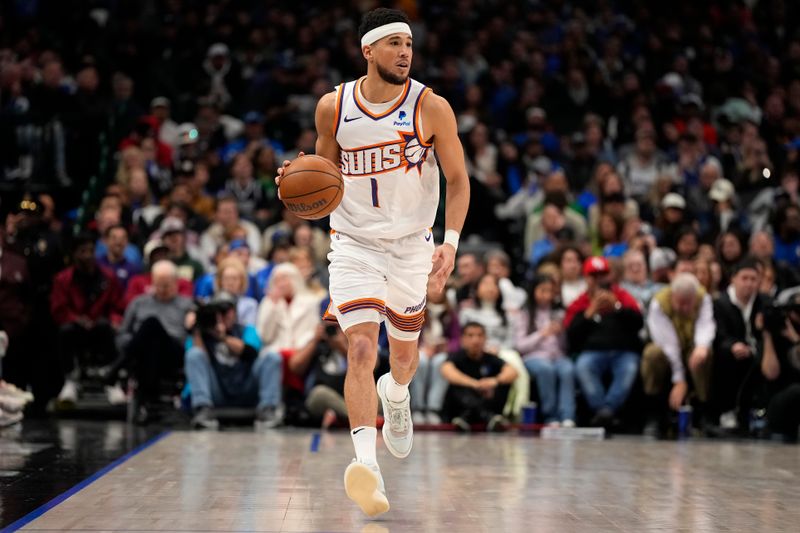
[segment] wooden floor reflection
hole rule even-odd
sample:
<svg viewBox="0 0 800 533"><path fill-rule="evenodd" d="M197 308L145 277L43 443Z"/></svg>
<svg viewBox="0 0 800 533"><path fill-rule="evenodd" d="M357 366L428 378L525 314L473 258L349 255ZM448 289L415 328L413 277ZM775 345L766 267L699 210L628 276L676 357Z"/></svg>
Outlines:
<svg viewBox="0 0 800 533"><path fill-rule="evenodd" d="M280 531L455 532L690 531L797 531L800 520L800 447L758 443L698 442L652 442L627 438L602 441L550 441L515 435L460 435L444 433L417 433L412 455L403 461L392 458L380 444L379 457L392 510L377 520L367 520L343 494L342 475L352 456L351 440L347 432L323 433L317 452L312 451L313 434L305 430L280 430L269 433L237 432L205 433L175 432L132 458L25 527L29 531L123 531L274 532Z"/></svg>

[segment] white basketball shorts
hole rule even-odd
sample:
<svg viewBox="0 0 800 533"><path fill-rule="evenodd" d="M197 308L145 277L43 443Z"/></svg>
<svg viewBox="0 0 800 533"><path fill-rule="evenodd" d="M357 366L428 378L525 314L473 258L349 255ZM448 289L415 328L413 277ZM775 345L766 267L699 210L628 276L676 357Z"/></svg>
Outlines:
<svg viewBox="0 0 800 533"><path fill-rule="evenodd" d="M432 257L435 247L431 231L427 229L398 239L371 239L331 231L331 251L329 255L330 292L331 302L325 314L326 319L336 319L344 331L357 324L371 322L380 323L385 321L388 335L400 340L416 340L423 325L428 279L432 266Z"/></svg>

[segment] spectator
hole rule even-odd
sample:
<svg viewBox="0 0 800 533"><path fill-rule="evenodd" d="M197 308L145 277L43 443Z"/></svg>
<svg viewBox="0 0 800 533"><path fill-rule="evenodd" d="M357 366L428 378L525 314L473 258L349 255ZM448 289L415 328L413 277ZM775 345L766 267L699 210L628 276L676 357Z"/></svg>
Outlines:
<svg viewBox="0 0 800 533"><path fill-rule="evenodd" d="M541 217L541 224L544 234L542 238L534 242L529 250L528 256L530 265L535 266L543 259L557 248L561 244L572 241L574 237L574 233L567 227L563 209L559 208L555 203L547 203L544 208Z"/></svg>
<svg viewBox="0 0 800 533"><path fill-rule="evenodd" d="M59 328L58 334L61 368L66 380L58 396L59 404L64 407L74 405L78 398L80 374L89 366L105 366L116 358L114 339L121 318L123 299L121 289L114 275L99 265L95 257L94 238L87 233L74 238L72 255L73 265L62 271L56 276L51 295L51 314Z"/></svg>
<svg viewBox="0 0 800 533"><path fill-rule="evenodd" d="M165 378L177 379L181 367L187 328L191 322L187 317L194 306L190 299L178 293L178 277L176 265L168 260L160 260L153 264L151 271L153 293L144 294L133 300L126 310L116 341L120 356L111 369L109 380L115 383L118 370L126 366L131 368L138 384L139 409L136 420L140 423L146 423L158 403L160 382Z"/></svg>
<svg viewBox="0 0 800 533"><path fill-rule="evenodd" d="M752 234L749 243L749 252L751 256L759 260L766 267L771 266L775 273L775 284L778 292L788 288L800 285L800 271L784 263L779 265L775 260L775 249L773 237L768 233L764 231L757 231Z"/></svg>
<svg viewBox="0 0 800 533"><path fill-rule="evenodd" d="M527 309L515 314L515 347L523 356L525 367L537 384L543 417L546 423L553 426L575 427L575 410L574 366L572 360L565 354L566 342L562 324L564 313L558 304L557 295L558 286L551 278L539 277L532 283Z"/></svg>
<svg viewBox="0 0 800 533"><path fill-rule="evenodd" d="M192 396L191 402L194 415L192 421L193 427L200 429L217 429L218 423L212 411L213 407L254 407L256 413L255 424L257 429L270 429L278 426L282 420L281 391L282 370L280 355L263 349L259 354L260 342L257 332L250 326L241 327L236 321L235 300L232 296L220 293L211 304L199 309L191 340L191 347L186 351L185 362L186 373Z"/></svg>
<svg viewBox="0 0 800 533"><path fill-rule="evenodd" d="M576 363L576 373L587 402L594 414L592 425L610 427L631 392L638 370L641 345L637 332L643 327L643 319L636 300L628 293L612 282L609 262L603 257L591 257L584 262L584 274L587 279L587 290L567 310L564 322L570 351L579 354ZM607 391L603 383L604 377L609 371L612 376L611 384Z"/></svg>
<svg viewBox="0 0 800 533"><path fill-rule="evenodd" d="M268 256L273 246L280 242L288 240L293 240L297 234L299 228L303 226L308 226L311 231L310 237L303 242L294 242L294 244L311 246L315 261L321 264L325 262L327 254L330 249L330 237L318 227L310 227L307 222L297 216L287 209L283 209L281 213L282 220L265 229L263 236L263 253Z"/></svg>
<svg viewBox="0 0 800 533"><path fill-rule="evenodd" d="M120 225L115 225L107 229L105 233L106 253L98 259L98 264L113 273L123 291L127 288L128 283L131 278L140 272L140 269L125 257L124 252L129 243L128 238L128 233L124 226Z"/></svg>
<svg viewBox="0 0 800 533"><path fill-rule="evenodd" d="M737 264L732 272L731 283L714 303L714 313L717 323L717 330L713 348L714 356L712 385L713 397L711 398L713 413L720 416L720 425L723 430L734 430L747 428L750 398L747 393L753 391L753 384L749 382L754 367L762 354L763 312L767 302L758 293L761 266L755 259L745 258Z"/></svg>
<svg viewBox="0 0 800 533"><path fill-rule="evenodd" d="M764 354L760 364L761 373L767 381L767 410L766 414L769 428L772 433L781 436L786 442L797 442L800 410L800 333L800 293L796 293L779 302L781 306L771 310L765 315Z"/></svg>
<svg viewBox="0 0 800 533"><path fill-rule="evenodd" d="M644 349L641 367L644 390L654 405L649 406L655 416L648 423L645 432L655 436L658 432L659 418L663 421L664 401L668 383L670 383L667 405L676 412L694 393L702 414L708 401L711 373L711 348L716 332L716 325L714 321L712 300L692 274L684 273L676 275L669 287L659 290L650 304L647 316L647 324L652 341Z"/></svg>
<svg viewBox="0 0 800 533"><path fill-rule="evenodd" d="M511 348L514 344L512 327L509 323L507 312L503 303L503 297L499 287L497 278L493 275L487 273L482 276L478 282L476 290L476 307L465 308L460 311L459 318L463 328L466 323L477 322L483 326L487 349L497 354L501 348Z"/></svg>
<svg viewBox="0 0 800 533"><path fill-rule="evenodd" d="M600 216L598 231L598 252L605 257L610 258L619 258L628 250L628 244L623 238L623 221L609 213L605 213Z"/></svg>
<svg viewBox="0 0 800 533"><path fill-rule="evenodd" d="M269 215L267 211L267 200L265 192L260 182L255 179L253 166L247 154L239 153L233 157L231 165L231 178L225 182L224 193L236 198L239 212L242 217L262 227L267 222Z"/></svg>
<svg viewBox="0 0 800 533"><path fill-rule="evenodd" d="M456 261L455 278L454 288L449 296L452 302L460 308L465 307L474 307L476 304L476 298L475 294L478 282L485 272L485 265L479 256L473 252L465 252L460 255Z"/></svg>
<svg viewBox="0 0 800 533"><path fill-rule="evenodd" d="M241 225L247 233L247 241L252 254L259 255L261 246L260 239L261 237L257 227L251 222L239 219L238 204L235 198L228 196L222 196L217 201L217 206L215 216L215 222L202 234L200 245L205 260L209 261L216 253L220 246L228 243L231 239L230 234Z"/></svg>
<svg viewBox="0 0 800 533"><path fill-rule="evenodd" d="M561 292L560 297L561 303L564 307L568 307L576 299L586 290L586 282L581 273L581 267L583 260L582 252L576 247L568 245L561 248L559 252L558 259Z"/></svg>
<svg viewBox="0 0 800 533"><path fill-rule="evenodd" d="M739 233L732 231L728 231L721 234L717 242L717 255L722 271L722 287L726 287L729 283L734 270L745 255L745 251L743 238Z"/></svg>
<svg viewBox="0 0 800 533"><path fill-rule="evenodd" d="M720 178L714 182L708 195L713 204L712 219L706 235L706 239L713 242L721 232L733 231L746 232L750 229L744 212L738 208L737 201L733 184L724 178Z"/></svg>
<svg viewBox="0 0 800 533"><path fill-rule="evenodd" d="M678 259L683 260L691 260L696 256L699 249L699 235L692 227L686 226L679 231L676 238L675 249Z"/></svg>
<svg viewBox="0 0 800 533"><path fill-rule="evenodd" d="M255 326L258 308L258 302L253 298L246 295L249 279L244 267L239 258L233 257L229 257L221 262L217 270L215 282L216 288L216 293L223 292L231 294L236 300L237 319L240 326Z"/></svg>
<svg viewBox="0 0 800 533"><path fill-rule="evenodd" d="M477 323L467 323L462 327L461 338L461 348L450 355L440 371L449 384L444 407L444 417L452 422L461 431L470 431L472 423L486 423L488 431L501 430L505 424L505 419L502 414L511 385L517 377L517 372L512 366L496 356L485 351L486 336L485 328Z"/></svg>
<svg viewBox="0 0 800 533"><path fill-rule="evenodd" d="M796 268L800 268L800 207L794 204L790 204L776 212L774 225L775 231L775 261L779 264L785 264L790 267Z"/></svg>
<svg viewBox="0 0 800 533"><path fill-rule="evenodd" d="M186 229L183 221L175 217L166 217L162 222L159 229L162 242L169 250L169 256L171 261L177 265L179 278L184 279L190 282L197 282L202 276L204 272L202 265L196 260L190 256L187 250L186 235Z"/></svg>
<svg viewBox="0 0 800 533"><path fill-rule="evenodd" d="M501 250L494 250L487 252L485 258L487 273L494 275L498 280L498 284L503 296L504 305L506 309L520 309L525 303L527 296L525 290L514 285L510 278L511 274L511 259L508 254Z"/></svg>
<svg viewBox="0 0 800 533"><path fill-rule="evenodd" d="M328 297L326 288L328 280L327 275L327 268L318 268L313 261L312 252L310 246L294 246L289 249L289 262L298 268L303 278L305 289L309 292L317 296L320 301Z"/></svg>
<svg viewBox="0 0 800 533"><path fill-rule="evenodd" d="M145 245L144 250L144 254L147 259L148 270L131 278L126 289L124 297L124 306L127 307L138 296L148 293L152 293L152 265L159 261L168 259L169 253L169 249L159 240L152 240ZM191 298L193 294L193 288L192 283L184 279L178 278L178 294Z"/></svg>
<svg viewBox="0 0 800 533"><path fill-rule="evenodd" d="M634 150L619 163L617 170L625 182L627 189L636 200L643 201L655 182L657 176L661 174L667 165L666 157L657 149L655 132L648 128L642 128L637 131Z"/></svg>
<svg viewBox="0 0 800 533"><path fill-rule="evenodd" d="M674 251L669 248L661 247L655 249L650 253L649 262L651 277L655 283L665 285L669 283L677 261L677 257Z"/></svg>
<svg viewBox="0 0 800 533"><path fill-rule="evenodd" d="M620 285L622 288L634 297L642 310L647 310L654 294L659 290L660 286L655 283L648 277L647 266L644 254L638 250L628 250L623 257L623 276Z"/></svg>
<svg viewBox="0 0 800 533"><path fill-rule="evenodd" d="M237 259L244 265L248 275L255 276L267 266L267 262L262 258L252 255L248 244L245 238L234 238L228 245L229 256Z"/></svg>
<svg viewBox="0 0 800 533"><path fill-rule="evenodd" d="M152 116L156 119L158 126L158 139L163 143L174 149L178 144L179 139L177 123L172 120L170 116L170 100L162 95L151 100L150 105L150 111Z"/></svg>
<svg viewBox="0 0 800 533"><path fill-rule="evenodd" d="M660 205L661 211L655 224L657 241L659 245L674 249L677 242L677 238L680 231L686 223L686 203L684 198L679 194L670 192L664 196Z"/></svg>

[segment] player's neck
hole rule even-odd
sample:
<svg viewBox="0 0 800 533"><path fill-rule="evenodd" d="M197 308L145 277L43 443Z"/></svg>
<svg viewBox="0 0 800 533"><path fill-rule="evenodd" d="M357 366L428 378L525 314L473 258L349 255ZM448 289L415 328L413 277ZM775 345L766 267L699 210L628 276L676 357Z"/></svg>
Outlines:
<svg viewBox="0 0 800 533"><path fill-rule="evenodd" d="M377 72L369 73L360 85L361 92L366 101L373 104L380 104L389 102L399 97L404 89L406 83L399 85L389 83L383 80Z"/></svg>

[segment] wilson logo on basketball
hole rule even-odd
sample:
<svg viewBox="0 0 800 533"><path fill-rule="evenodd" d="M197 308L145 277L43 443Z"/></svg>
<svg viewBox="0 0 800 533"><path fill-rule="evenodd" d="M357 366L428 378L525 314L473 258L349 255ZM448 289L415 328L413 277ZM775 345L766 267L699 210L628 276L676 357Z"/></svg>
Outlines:
<svg viewBox="0 0 800 533"><path fill-rule="evenodd" d="M346 150L342 150L340 158L342 174L353 177L369 176L403 168L408 172L415 167L421 176L421 168L427 157L428 147L422 146L416 134L412 132L398 132L399 140Z"/></svg>
<svg viewBox="0 0 800 533"><path fill-rule="evenodd" d="M311 203L287 203L285 204L288 209L293 212L309 212L318 210L324 206L328 203L326 199L321 199Z"/></svg>

